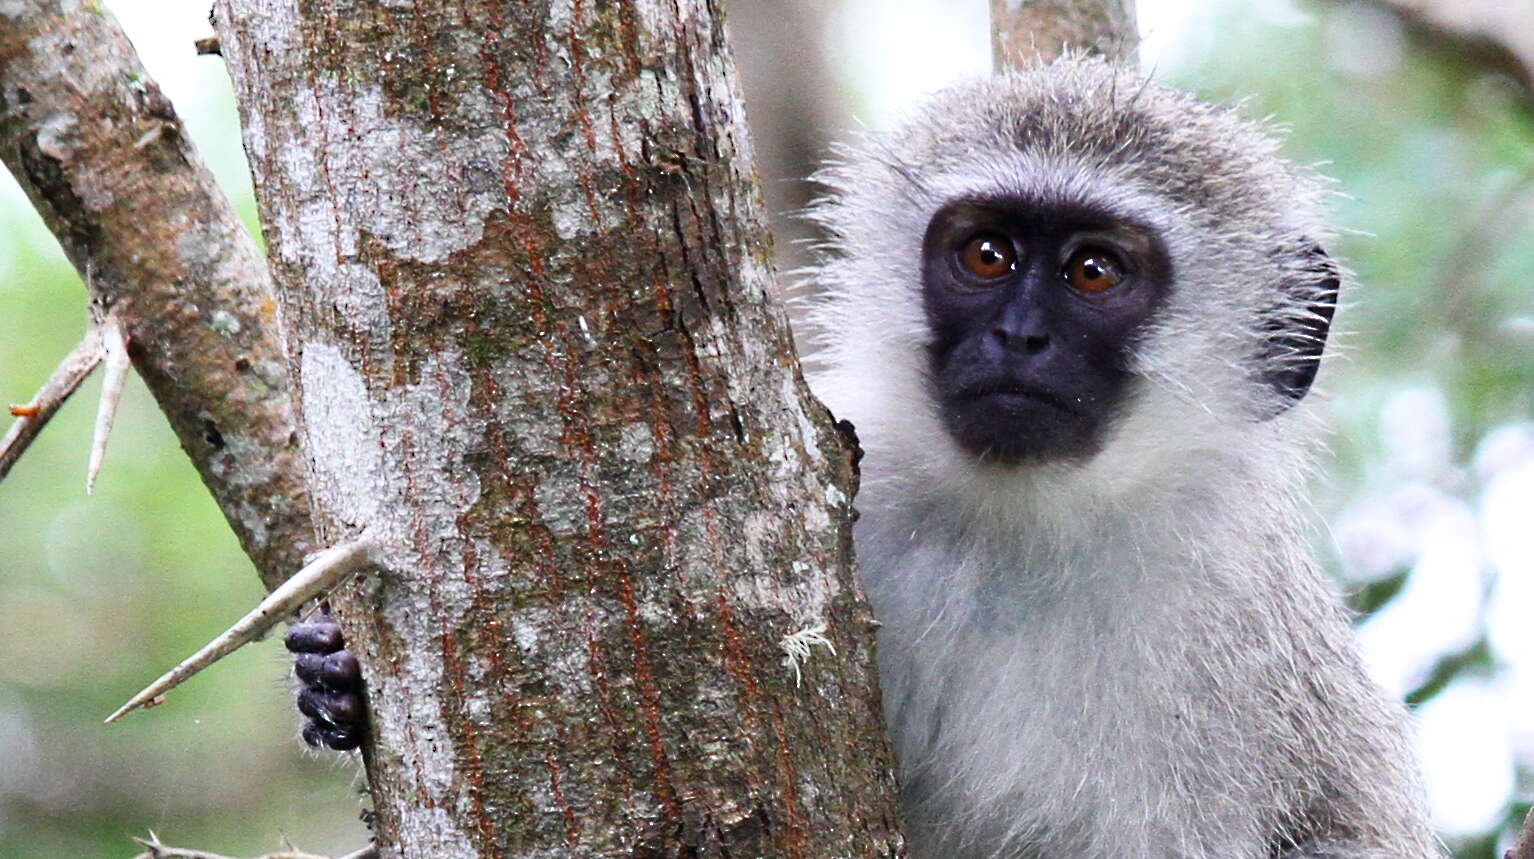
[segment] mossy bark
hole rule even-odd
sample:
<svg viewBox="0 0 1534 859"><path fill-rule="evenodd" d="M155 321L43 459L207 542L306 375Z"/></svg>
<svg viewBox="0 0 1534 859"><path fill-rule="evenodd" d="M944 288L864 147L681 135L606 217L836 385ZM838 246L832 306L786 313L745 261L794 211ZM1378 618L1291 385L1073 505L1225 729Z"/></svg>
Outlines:
<svg viewBox="0 0 1534 859"><path fill-rule="evenodd" d="M850 441L805 389L782 314L767 295L772 272L739 95L717 10L704 2L220 0L215 21L236 87L283 316L319 530L333 544L367 527L384 545L381 568L337 598L351 642L364 661L374 726L366 757L385 855L429 857L538 855L887 856L901 853L896 797L872 667L872 624L853 572L850 533L856 473ZM785 663L785 638L810 643L825 630L795 671Z"/></svg>

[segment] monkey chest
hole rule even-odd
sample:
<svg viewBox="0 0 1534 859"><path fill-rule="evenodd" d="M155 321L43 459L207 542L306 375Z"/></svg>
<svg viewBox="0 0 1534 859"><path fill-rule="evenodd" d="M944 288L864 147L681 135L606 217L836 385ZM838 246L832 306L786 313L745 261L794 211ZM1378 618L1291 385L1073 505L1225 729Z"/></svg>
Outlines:
<svg viewBox="0 0 1534 859"><path fill-rule="evenodd" d="M1272 805L1262 766L1239 740L1267 715L1241 697L1198 651L1176 609L1125 592L1077 601L1008 602L1009 597L979 589L965 594L931 592L925 605L875 597L876 614L881 609L880 667L890 729L918 842L929 841L933 848L913 855L1165 856L1166 839L1187 839L1191 831L1210 843L1188 855L1244 856L1258 839L1253 809Z"/></svg>

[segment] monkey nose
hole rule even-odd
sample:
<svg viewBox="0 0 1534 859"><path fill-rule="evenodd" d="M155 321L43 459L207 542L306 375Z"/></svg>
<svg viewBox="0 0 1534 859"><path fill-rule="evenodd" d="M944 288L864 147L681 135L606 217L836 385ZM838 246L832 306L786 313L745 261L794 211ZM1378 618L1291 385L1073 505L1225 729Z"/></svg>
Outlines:
<svg viewBox="0 0 1534 859"><path fill-rule="evenodd" d="M1049 338L1047 334L1040 332L1030 332L1011 330L1003 326L998 326L992 329L992 335L995 340L1004 350L1029 355L1036 355L1044 351L1049 346Z"/></svg>

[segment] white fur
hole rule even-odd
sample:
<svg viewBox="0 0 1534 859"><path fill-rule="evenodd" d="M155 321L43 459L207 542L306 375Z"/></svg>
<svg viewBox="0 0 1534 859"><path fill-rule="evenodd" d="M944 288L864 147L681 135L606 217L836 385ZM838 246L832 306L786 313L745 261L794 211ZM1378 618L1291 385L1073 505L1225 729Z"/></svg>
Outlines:
<svg viewBox="0 0 1534 859"><path fill-rule="evenodd" d="M1278 159L1272 136L1237 116L1092 61L1067 60L1038 71L964 85L939 95L900 131L867 140L822 176L833 192L813 213L834 235L812 277L824 297L812 313L817 349L808 362L813 387L838 416L853 421L866 452L856 538L866 588L882 627L879 658L889 729L899 761L914 857L1416 857L1440 855L1427 827L1400 706L1385 700L1361 670L1347 620L1307 553L1301 495L1314 429L1302 406L1269 420L1271 392L1253 381L1260 305L1295 318L1308 311L1279 285L1296 270L1273 250L1324 235L1317 218L1318 180ZM951 441L930 398L920 274L922 238L931 215L949 201L1001 193L1094 204L1153 227L1168 248L1177 282L1133 359L1134 387L1101 452L1086 462L1012 467L975 459Z"/></svg>

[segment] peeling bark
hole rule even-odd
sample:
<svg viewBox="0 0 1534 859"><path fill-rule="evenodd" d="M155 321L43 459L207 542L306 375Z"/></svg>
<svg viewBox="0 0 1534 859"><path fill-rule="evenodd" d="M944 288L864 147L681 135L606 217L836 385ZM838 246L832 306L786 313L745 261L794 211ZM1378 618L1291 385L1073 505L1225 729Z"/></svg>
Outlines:
<svg viewBox="0 0 1534 859"><path fill-rule="evenodd" d="M848 441L804 387L781 312L767 299L772 267L736 82L714 6L704 0L661 3L220 0L216 10L221 49L235 80L297 386L317 523L330 544L368 529L379 540L379 574L348 586L336 602L368 680L374 735L365 750L384 855L445 857L523 855L898 856L895 791L871 665L872 625L849 559L855 470ZM823 625L835 651L796 637L800 686L782 641Z"/></svg>
<svg viewBox="0 0 1534 859"><path fill-rule="evenodd" d="M1076 50L1104 56L1119 62L1134 63L1139 39L1134 0L990 0L993 64L996 69L1017 68L1051 61L1067 50Z"/></svg>
<svg viewBox="0 0 1534 859"><path fill-rule="evenodd" d="M78 271L85 275L98 314L115 316L129 340L131 358L267 586L272 588L299 566L313 542L285 364L275 335L276 319L268 272L253 242L182 130L171 104L145 72L116 21L96 3L68 3L57 0L12 0L0 4L0 155Z"/></svg>

